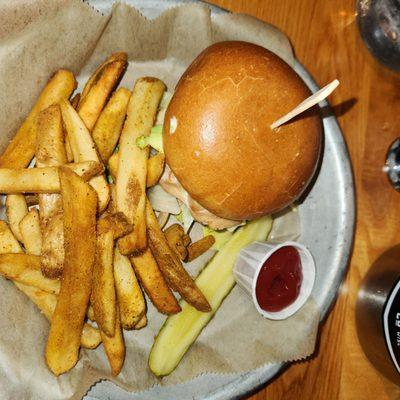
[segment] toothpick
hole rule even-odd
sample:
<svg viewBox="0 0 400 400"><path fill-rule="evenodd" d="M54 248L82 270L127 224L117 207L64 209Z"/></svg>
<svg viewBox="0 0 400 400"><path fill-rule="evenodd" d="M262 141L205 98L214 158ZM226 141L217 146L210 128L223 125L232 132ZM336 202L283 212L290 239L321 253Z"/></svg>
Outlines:
<svg viewBox="0 0 400 400"><path fill-rule="evenodd" d="M293 118L307 110L326 98L334 91L339 84L339 81L336 79L306 99L302 102L296 107L288 113L271 124L271 129L275 129L280 126L284 124Z"/></svg>

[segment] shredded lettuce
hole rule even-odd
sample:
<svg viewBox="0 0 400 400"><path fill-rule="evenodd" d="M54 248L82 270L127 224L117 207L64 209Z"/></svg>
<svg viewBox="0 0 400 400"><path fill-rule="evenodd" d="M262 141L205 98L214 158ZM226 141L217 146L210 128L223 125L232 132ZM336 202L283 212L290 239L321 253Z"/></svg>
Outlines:
<svg viewBox="0 0 400 400"><path fill-rule="evenodd" d="M181 210L181 212L175 216L178 221L183 225L185 233L187 233L190 229L194 221L194 219L190 212L190 211L187 206L183 203L179 201L179 205Z"/></svg>
<svg viewBox="0 0 400 400"><path fill-rule="evenodd" d="M163 149L162 130L163 126L161 125L155 125L151 130L151 134L147 136L143 135L139 137L136 141L136 145L143 150L146 146L150 146L155 149L159 152L164 153Z"/></svg>

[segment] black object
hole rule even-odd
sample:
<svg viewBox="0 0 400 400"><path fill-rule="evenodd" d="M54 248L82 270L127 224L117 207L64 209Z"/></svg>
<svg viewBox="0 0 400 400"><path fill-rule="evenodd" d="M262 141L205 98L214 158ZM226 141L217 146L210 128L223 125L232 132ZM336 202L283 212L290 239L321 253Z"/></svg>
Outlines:
<svg viewBox="0 0 400 400"><path fill-rule="evenodd" d="M382 63L388 67L400 72L400 0L357 0L357 17L361 35L371 53Z"/></svg>
<svg viewBox="0 0 400 400"><path fill-rule="evenodd" d="M400 385L400 266L400 244L383 253L373 264L362 282L358 295L356 309L356 319L357 331L360 343L367 357L374 366L384 375L398 385Z"/></svg>

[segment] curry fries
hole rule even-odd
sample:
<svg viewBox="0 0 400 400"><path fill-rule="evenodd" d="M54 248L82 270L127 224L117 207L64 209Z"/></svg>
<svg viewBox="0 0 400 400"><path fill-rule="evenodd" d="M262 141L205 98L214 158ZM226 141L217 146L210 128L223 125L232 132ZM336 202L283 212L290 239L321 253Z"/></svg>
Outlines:
<svg viewBox="0 0 400 400"><path fill-rule="evenodd" d="M0 193L8 194L27 193L60 193L60 186L59 171L58 167L43 167L41 168L19 169L12 169L0 168ZM89 180L103 171L103 165L94 161L86 161L86 162L66 164L66 168L70 169L80 176L85 180Z"/></svg>
<svg viewBox="0 0 400 400"><path fill-rule="evenodd" d="M125 118L128 104L131 94L129 90L122 87L115 92L112 96L100 115L93 129L92 135L100 156L103 162L107 163L114 150L119 139Z"/></svg>
<svg viewBox="0 0 400 400"><path fill-rule="evenodd" d="M59 70L49 81L43 90L32 110L11 141L6 149L0 157L0 168L23 168L27 167L35 154L36 144L36 118L40 112L52 104L58 103L62 99L68 99L76 86L76 82L72 73L66 70Z"/></svg>
<svg viewBox="0 0 400 400"><path fill-rule="evenodd" d="M60 102L63 120L67 132L67 136L69 141L75 162L91 161L100 162L99 156L92 138L87 128L77 113L68 101L65 100ZM104 174L91 178L90 184L96 191L98 196L99 210L101 213L106 207L110 197L109 188Z"/></svg>
<svg viewBox="0 0 400 400"><path fill-rule="evenodd" d="M95 72L89 79L83 91L77 108L79 115L86 126L91 132L110 94L126 67L127 63L127 54L122 52L112 54Z"/></svg>
<svg viewBox="0 0 400 400"><path fill-rule="evenodd" d="M41 255L42 242L42 238L39 219L39 212L35 209L31 209L28 213L22 220L20 223L20 229L22 237L22 241L26 249L27 253L39 256Z"/></svg>
<svg viewBox="0 0 400 400"><path fill-rule="evenodd" d="M119 162L116 182L117 202L117 209L125 214L130 222L134 224L133 232L119 240L118 244L120 252L125 255L142 253L147 248L146 222L145 220L147 161L149 153L148 148L142 150L135 144L138 137L149 134L155 118L159 103L165 89L164 83L154 78L142 78L137 80L128 106L127 117L120 139L119 150Z"/></svg>
<svg viewBox="0 0 400 400"><path fill-rule="evenodd" d="M207 300L202 293L197 287L194 281L183 267L180 261L170 248L166 239L159 225L153 210L149 202L147 200L146 209L146 220L150 247L156 259L160 269L171 288L176 291L191 305L200 311L209 312L211 308Z"/></svg>
<svg viewBox="0 0 400 400"><path fill-rule="evenodd" d="M46 348L46 361L50 370L57 376L71 369L77 363L84 320L89 301L91 289L93 267L95 259L96 245L96 224L97 196L93 189L74 173L66 168L61 168L60 173L61 190L64 208L64 224L65 258L60 292L56 308L52 318L51 327Z"/></svg>
<svg viewBox="0 0 400 400"><path fill-rule="evenodd" d="M121 324L124 329L133 329L143 317L146 312L146 306L144 297L129 259L125 256L121 255L117 248L115 249L114 256L114 276L115 286L119 308Z"/></svg>
<svg viewBox="0 0 400 400"><path fill-rule="evenodd" d="M142 286L148 295L153 304L159 312L168 315L178 313L181 309L176 299L169 288L149 248L144 253L138 256L129 258L131 261L137 276Z"/></svg>
<svg viewBox="0 0 400 400"><path fill-rule="evenodd" d="M25 216L28 212L28 207L25 199L23 195L19 194L12 194L7 196L5 206L6 204L6 215L12 231L16 238L21 242L23 241L22 236L19 225L21 221Z"/></svg>

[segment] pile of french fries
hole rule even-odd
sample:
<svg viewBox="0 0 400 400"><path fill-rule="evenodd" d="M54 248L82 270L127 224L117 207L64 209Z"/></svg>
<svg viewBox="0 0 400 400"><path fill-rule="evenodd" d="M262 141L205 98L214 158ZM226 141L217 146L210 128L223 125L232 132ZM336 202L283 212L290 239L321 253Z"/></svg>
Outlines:
<svg viewBox="0 0 400 400"><path fill-rule="evenodd" d="M124 87L116 88L127 66L127 54L115 53L99 66L87 82L82 92L72 97L77 85L73 73L61 69L50 79L27 118L0 157L0 193L7 195L5 204L8 223L0 220L0 273L33 301L51 323L45 354L47 366L57 376L70 370L78 362L80 348L93 349L103 343L112 373L116 375L121 371L125 356L123 329L141 329L147 325L145 292L158 311L167 315L178 313L181 309L173 290L199 311L211 311L209 303L183 266L181 261L191 261L212 246L214 240L210 235L193 244L180 225L176 224L163 231L146 195L146 188L156 185L164 169L164 156L161 152L151 156L149 148L141 148L136 145L137 138L150 134L166 86L159 79L145 77L137 80L132 92ZM159 218L165 223L166 217L163 213Z"/></svg>

